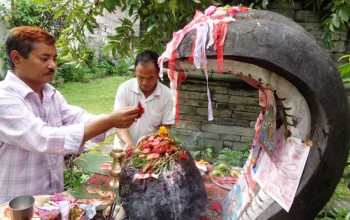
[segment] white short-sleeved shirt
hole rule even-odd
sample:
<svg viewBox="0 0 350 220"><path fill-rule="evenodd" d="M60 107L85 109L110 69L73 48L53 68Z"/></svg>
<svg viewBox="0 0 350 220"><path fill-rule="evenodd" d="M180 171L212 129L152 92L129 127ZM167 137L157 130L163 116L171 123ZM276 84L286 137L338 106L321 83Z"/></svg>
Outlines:
<svg viewBox="0 0 350 220"><path fill-rule="evenodd" d="M158 130L161 124L174 124L175 114L173 103L173 98L171 90L166 86L160 82L158 82L155 91L146 99L139 86L136 78L127 81L121 84L118 89L115 100L114 110L127 106L136 106L140 102L144 109L144 113L140 119L129 127L129 132L136 146L138 139L144 135L149 134ZM114 148L123 148L124 144L116 135L114 142Z"/></svg>

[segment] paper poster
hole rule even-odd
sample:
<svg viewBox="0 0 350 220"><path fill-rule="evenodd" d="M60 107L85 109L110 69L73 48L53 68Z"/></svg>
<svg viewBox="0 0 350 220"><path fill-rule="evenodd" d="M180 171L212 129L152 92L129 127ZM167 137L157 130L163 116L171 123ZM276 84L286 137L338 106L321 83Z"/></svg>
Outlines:
<svg viewBox="0 0 350 220"><path fill-rule="evenodd" d="M250 194L251 190L247 181L247 177L245 172L245 174L241 174L235 185L233 187L228 195L224 200L222 210L223 210L222 217L223 220L237 220L245 208L247 204L251 202L251 198Z"/></svg>
<svg viewBox="0 0 350 220"><path fill-rule="evenodd" d="M261 164L258 168L254 176L255 181L263 188L266 189L266 193L270 196L288 212L292 204L303 172L310 148L302 143L300 139L293 137L289 137L286 141L285 145L281 144L275 146L273 156L271 159L267 154L263 154L261 160Z"/></svg>
<svg viewBox="0 0 350 220"><path fill-rule="evenodd" d="M274 149L276 136L275 138L276 132L276 106L274 94L274 91L271 90L267 88L262 88L264 89L259 90L259 104L264 107L263 112L263 119L261 127L261 131L259 137L258 143L270 157L272 156Z"/></svg>

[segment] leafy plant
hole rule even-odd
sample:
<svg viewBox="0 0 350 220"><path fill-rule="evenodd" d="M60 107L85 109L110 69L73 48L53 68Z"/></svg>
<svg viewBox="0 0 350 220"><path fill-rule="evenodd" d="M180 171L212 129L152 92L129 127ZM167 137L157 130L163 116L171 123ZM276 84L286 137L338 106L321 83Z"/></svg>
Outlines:
<svg viewBox="0 0 350 220"><path fill-rule="evenodd" d="M194 149L193 154L194 159L198 161L202 159L206 160L206 161L211 159L213 156L213 146L208 145L204 145L202 146L198 146L198 147Z"/></svg>
<svg viewBox="0 0 350 220"><path fill-rule="evenodd" d="M217 158L214 162L214 166L219 165L217 164L223 163L227 165L233 167L231 166L239 167L243 167L249 155L250 146L245 146L247 147L244 147L239 150L232 150L228 148L225 148L219 152Z"/></svg>
<svg viewBox="0 0 350 220"><path fill-rule="evenodd" d="M196 145L191 147L192 150L191 150L193 158L198 161L200 160L211 161L213 156L213 151L214 147L210 145ZM195 136L193 142L194 143L198 143L199 136Z"/></svg>
<svg viewBox="0 0 350 220"><path fill-rule="evenodd" d="M4 47L0 47L0 60L4 61L3 66L2 64L1 69L5 72L8 70L9 66L7 62L5 61L7 61L6 56L5 48Z"/></svg>
<svg viewBox="0 0 350 220"><path fill-rule="evenodd" d="M349 62L342 65L341 65L337 68L339 72L341 77L344 84L346 84L350 83L350 59L350 55L346 55L341 57L340 56L339 61L343 59L349 59L348 62L349 60Z"/></svg>
<svg viewBox="0 0 350 220"><path fill-rule="evenodd" d="M196 10L203 10L209 6L223 4L222 1L208 0L123 0L96 0L93 2L86 0L79 1L75 0L66 0L68 1L54 0L47 1L39 0L33 0L38 3L44 4L54 12L53 20L59 20L62 28L57 44L60 49L60 54L64 57L71 57L73 61L78 61L80 63L88 58L83 46L87 44L87 40L85 37L85 32L94 33L94 29L98 24L96 18L103 15L107 12L112 14L120 10L128 15L126 18L120 19L121 25L115 28L115 34L107 36L109 42L104 51L107 52L111 51L114 56L129 56L142 50L151 49L159 53L164 51L165 45L172 37L173 32L181 28L193 18ZM140 21L141 32L139 37L135 31L133 26Z"/></svg>
<svg viewBox="0 0 350 220"><path fill-rule="evenodd" d="M92 173L88 171L80 169L79 167L75 165L73 161L77 156L78 155L66 155L64 159L66 168L64 171L64 190L71 190L79 187L90 177Z"/></svg>
<svg viewBox="0 0 350 220"><path fill-rule="evenodd" d="M92 175L92 173L88 171L79 169L75 170L70 169L66 169L64 172L64 190L66 191L78 188L87 181L90 176Z"/></svg>
<svg viewBox="0 0 350 220"><path fill-rule="evenodd" d="M348 208L344 207L341 206L342 201L349 201L350 199L350 152L348 155L348 162L346 166L341 180L338 184L331 198L324 208L320 211L315 219L318 220L341 219L344 219L349 220L350 218L350 211Z"/></svg>
<svg viewBox="0 0 350 220"><path fill-rule="evenodd" d="M47 7L42 1L32 0L15 0L14 3L14 7L9 10L8 6L4 4L0 4L0 19L6 23L7 23L9 27L24 26L34 26L41 27L48 31L55 33L55 36L58 36L58 31L55 31L54 27L58 24L58 20L53 20L53 11L50 9L53 7Z"/></svg>
<svg viewBox="0 0 350 220"><path fill-rule="evenodd" d="M350 210L344 207L341 207L341 205L339 205L342 201L346 199L348 200L350 197L348 188L341 184L338 184L338 185L335 191L330 200L317 216L315 219L319 220L334 219L345 219L349 220L350 218Z"/></svg>
<svg viewBox="0 0 350 220"><path fill-rule="evenodd" d="M132 75L128 69L132 63L132 60L129 58L120 58L116 60L111 57L107 56L102 56L98 59L92 49L86 49L88 57L85 61L78 66L76 63L69 62L66 58L62 58L57 61L57 72L55 77L56 81L61 82L61 81L68 82L88 82L95 79L107 76L113 76L117 75L121 76L125 76Z"/></svg>
<svg viewBox="0 0 350 220"><path fill-rule="evenodd" d="M322 38L322 42L324 46L328 49L332 49L333 47L333 42L332 42L334 34L345 31L349 26L350 10L350 5L349 1L337 0L333 0L335 1L330 1L328 5L324 8L328 13L323 21L323 30L324 32ZM315 3L318 0L314 0Z"/></svg>
<svg viewBox="0 0 350 220"><path fill-rule="evenodd" d="M88 59L88 51L83 47L88 43L85 36L86 31L93 33L98 24L96 20L98 16L104 16L106 12L113 14L120 10L128 15L127 17L120 19L122 25L115 27L115 34L108 35L109 42L103 49L104 52L112 52L113 57L125 57L146 49L150 49L160 53L164 51L167 42L169 42L174 32L184 27L193 17L196 10L202 11L211 5L216 5L220 6L229 5L248 5L252 8L262 9L266 9L271 0L257 0L253 1L243 0L238 1L232 0L116 0L95 0L93 3L88 0L76 1L78 0L66 0L68 1L54 0L47 1L39 0L16 0L15 7L10 10L3 5L0 6L0 16L4 21L9 22L11 27L21 25L40 26L47 30L55 32L55 36L59 37L57 44L61 57L66 57L71 61L76 62L80 64ZM310 7L316 11L321 11L326 14L323 21L324 32L322 41L326 48L331 49L333 46L333 35L344 30L349 26L350 6L349 1L337 0L304 0L303 2L306 7ZM138 35L134 28L140 21L140 35ZM293 0L276 0L276 2L282 2L293 4Z"/></svg>

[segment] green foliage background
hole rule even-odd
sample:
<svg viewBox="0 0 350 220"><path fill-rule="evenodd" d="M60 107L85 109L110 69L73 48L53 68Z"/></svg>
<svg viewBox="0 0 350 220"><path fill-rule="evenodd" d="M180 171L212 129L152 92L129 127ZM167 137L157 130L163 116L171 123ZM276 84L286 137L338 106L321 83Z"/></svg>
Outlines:
<svg viewBox="0 0 350 220"><path fill-rule="evenodd" d="M13 9L9 10L4 6L0 6L0 19L8 23L9 27L21 25L39 26L54 33L59 39L57 43L61 56L71 61L81 63L87 60L89 56L89 52L86 47L87 43L85 36L86 30L94 34L94 28L98 24L96 20L97 16L103 16L105 12L112 13L117 13L122 12L127 13L128 17L120 19L122 25L115 27L115 34L108 35L109 42L104 48L104 52L111 52L114 57L131 57L140 51L147 49L151 49L159 53L163 52L167 43L171 40L173 32L181 29L191 20L192 20L196 10L204 11L209 5L225 6L244 5L253 8L263 9L268 8L270 3L275 2L283 2L289 4L294 4L293 0L253 0L255 1L242 0L238 1L234 0L96 0L92 2L87 0L13 0L15 4ZM320 11L323 15L323 26L324 30L323 39L324 46L329 49L333 47L332 39L334 34L338 32L343 31L349 26L350 8L350 0L302 0L303 4L307 7L316 11ZM139 21L141 21L141 36L137 36L133 27Z"/></svg>

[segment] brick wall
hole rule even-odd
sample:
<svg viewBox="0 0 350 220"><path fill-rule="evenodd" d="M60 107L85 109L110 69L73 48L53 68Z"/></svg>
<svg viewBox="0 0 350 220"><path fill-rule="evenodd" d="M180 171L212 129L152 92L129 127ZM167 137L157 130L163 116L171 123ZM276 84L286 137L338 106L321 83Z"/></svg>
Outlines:
<svg viewBox="0 0 350 220"><path fill-rule="evenodd" d="M299 24L304 28L312 35L314 36L316 40L321 41L322 35L323 35L322 20L321 21L323 14L320 12L314 12L310 10L305 10L301 2L294 1L294 4L280 3L271 3L268 10L281 14L293 20ZM338 66L347 61L346 59L339 62L338 59L342 56L350 53L350 47L349 43L348 30L334 35L334 48L328 51L335 62L336 66Z"/></svg>
<svg viewBox="0 0 350 220"><path fill-rule="evenodd" d="M206 82L205 77L196 73L186 73L187 79L183 82L180 93L181 97L180 122L178 127L172 131L183 141L188 148L209 146L214 148L216 152L220 151L223 147L228 147L232 149L239 149L250 144L254 133L254 127L256 119L260 110L258 103L258 91L239 79L235 75L212 73L209 77L209 88L211 93L212 105L214 120L208 122L208 103Z"/></svg>

